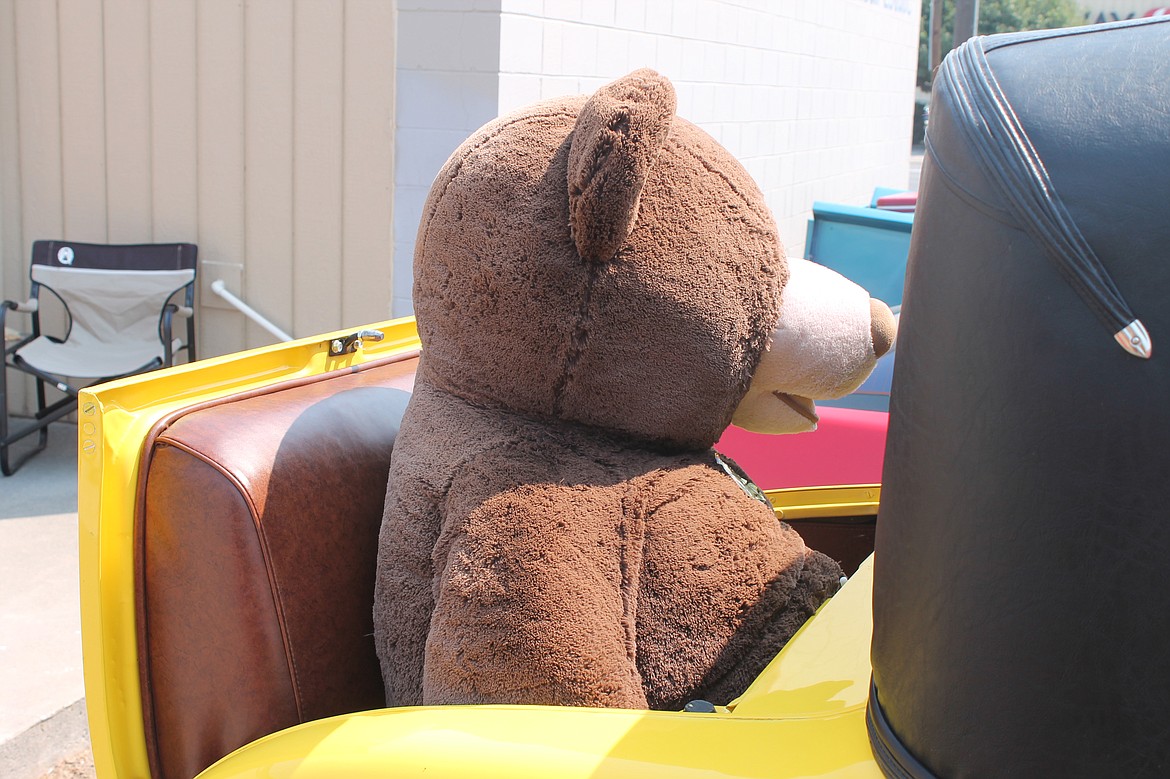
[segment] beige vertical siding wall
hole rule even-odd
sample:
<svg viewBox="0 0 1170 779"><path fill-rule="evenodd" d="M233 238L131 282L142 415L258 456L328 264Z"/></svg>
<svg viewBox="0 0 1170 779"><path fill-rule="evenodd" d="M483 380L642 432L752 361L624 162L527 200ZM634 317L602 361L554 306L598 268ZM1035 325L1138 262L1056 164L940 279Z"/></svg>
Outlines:
<svg viewBox="0 0 1170 779"><path fill-rule="evenodd" d="M117 243L188 241L199 245L205 283L222 274L230 290L296 337L387 318L390 312L394 133L395 7L393 0L0 0L0 298L25 297L29 247L38 238ZM202 357L273 342L273 337L203 291L199 308Z"/></svg>

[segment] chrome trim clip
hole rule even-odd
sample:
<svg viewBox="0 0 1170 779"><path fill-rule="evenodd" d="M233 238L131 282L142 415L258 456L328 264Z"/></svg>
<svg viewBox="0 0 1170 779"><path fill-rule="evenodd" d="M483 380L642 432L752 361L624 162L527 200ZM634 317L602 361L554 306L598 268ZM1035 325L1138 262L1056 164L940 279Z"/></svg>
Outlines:
<svg viewBox="0 0 1170 779"><path fill-rule="evenodd" d="M1152 343L1148 332L1140 320L1134 319L1126 327L1114 334L1114 338L1127 352L1143 359L1149 359L1152 354Z"/></svg>
<svg viewBox="0 0 1170 779"><path fill-rule="evenodd" d="M375 341L383 341L384 335L381 331L370 329L363 329L342 338L332 340L329 345L329 355L334 357L356 352L362 347L364 340Z"/></svg>

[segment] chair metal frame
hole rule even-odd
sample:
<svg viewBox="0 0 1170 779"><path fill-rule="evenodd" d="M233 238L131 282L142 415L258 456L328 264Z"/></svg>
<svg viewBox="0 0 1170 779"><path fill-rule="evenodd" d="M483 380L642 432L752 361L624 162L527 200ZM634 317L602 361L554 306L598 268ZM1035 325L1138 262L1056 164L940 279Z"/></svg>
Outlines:
<svg viewBox="0 0 1170 779"><path fill-rule="evenodd" d="M7 477L47 445L49 424L75 411L78 391L95 384L173 365L177 352L186 352L187 363L197 360L194 312L197 254L197 246L187 243L116 245L49 240L40 240L33 243L29 275L31 284L28 301L0 301L0 332L4 329L9 311L31 315L31 334L4 348L3 367L0 371L0 472ZM37 279L37 266L49 268L61 278L69 278L63 270L106 271L141 273L190 271L190 279L169 294L159 312L158 332L162 352L147 363L128 371L116 370L107 375L86 377L83 383L72 382L76 377L42 370L21 357L21 350L42 337L55 344L68 344L73 333L74 316L62 295L45 281ZM7 375L11 369L34 377L37 405L32 423L11 432L8 406ZM65 335L60 338L42 333L40 298L42 289L46 289L59 300L68 319ZM9 462L9 446L35 432L38 436L37 444L13 462ZM186 318L186 340L175 341L173 332L176 317ZM46 392L46 384L64 393L65 397L49 404Z"/></svg>

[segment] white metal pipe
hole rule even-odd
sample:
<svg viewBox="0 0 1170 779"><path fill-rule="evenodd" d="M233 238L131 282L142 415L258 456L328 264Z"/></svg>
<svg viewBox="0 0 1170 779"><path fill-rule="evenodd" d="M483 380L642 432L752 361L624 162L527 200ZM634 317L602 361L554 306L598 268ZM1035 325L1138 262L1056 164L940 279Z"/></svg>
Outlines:
<svg viewBox="0 0 1170 779"><path fill-rule="evenodd" d="M239 298L226 289L225 282L221 279L217 279L210 284L211 291L215 293L277 338L286 342L294 340L292 336L282 330Z"/></svg>

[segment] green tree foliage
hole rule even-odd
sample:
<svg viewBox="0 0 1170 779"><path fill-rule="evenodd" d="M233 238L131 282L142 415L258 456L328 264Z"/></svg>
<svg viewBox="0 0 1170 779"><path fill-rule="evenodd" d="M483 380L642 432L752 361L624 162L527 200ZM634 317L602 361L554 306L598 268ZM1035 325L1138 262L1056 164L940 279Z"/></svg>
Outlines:
<svg viewBox="0 0 1170 779"><path fill-rule="evenodd" d="M978 34L993 34L1026 30L1076 26L1086 23L1084 11L1075 0L979 0ZM929 71L928 45L931 0L923 0L921 24L918 81L920 85L928 84L932 77ZM941 48L944 53L953 48L953 37L955 0L942 0L943 12Z"/></svg>

